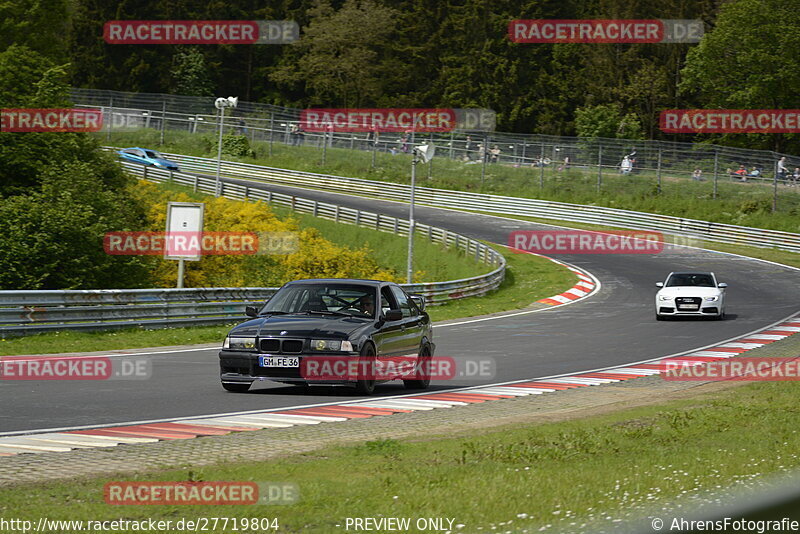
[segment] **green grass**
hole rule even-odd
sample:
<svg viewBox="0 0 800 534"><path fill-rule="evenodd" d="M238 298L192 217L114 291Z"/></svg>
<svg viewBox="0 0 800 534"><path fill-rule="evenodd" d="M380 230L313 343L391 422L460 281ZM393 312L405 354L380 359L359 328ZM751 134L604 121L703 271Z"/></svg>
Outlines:
<svg viewBox="0 0 800 534"><path fill-rule="evenodd" d="M546 530L567 531L614 531L615 520L626 520L655 510L665 517L694 503L721 498L720 491L731 486L757 485L765 476L800 467L800 410L796 409L800 386L797 382L755 383L686 399L581 419L501 427L478 433L398 440L378 439L353 446L336 446L266 462L231 462L219 465L41 484L26 484L0 489L0 515L35 520L39 517L73 519L216 517L278 517L282 532L326 533L343 531L346 517L447 517L464 526L463 532ZM300 502L286 506L179 507L175 506L107 506L103 501L103 484L108 480L139 480L268 481L292 483L299 487ZM798 354L800 339L781 342L782 352Z"/></svg>
<svg viewBox="0 0 800 534"><path fill-rule="evenodd" d="M769 261L800 268L800 254L784 250L718 243L695 238L685 238L665 235L665 242L679 244L745 256ZM502 215L507 218L580 229L601 231L608 230L620 230L615 227L556 220L510 215ZM488 215L494 215L487 212L475 212Z"/></svg>
<svg viewBox="0 0 800 534"><path fill-rule="evenodd" d="M426 308L434 321L468 317L522 308L538 300L561 292L572 286L576 279L572 272L544 258L526 254L514 254L497 247L505 255L508 265L506 277L499 289L481 297L473 297L440 306ZM0 356L73 352L82 352L210 343L221 343L231 325L192 328L174 328L153 330L141 329L129 329L112 332L73 332L69 331L16 338L0 339Z"/></svg>
<svg viewBox="0 0 800 534"><path fill-rule="evenodd" d="M433 159L432 178L427 180L428 166L423 165L418 168L419 185L455 190L472 191L583 204L590 204L733 224L800 232L800 188L779 187L778 213L771 213L773 191L771 184L731 182L727 177L720 176L717 188L717 199L713 199L713 180L699 182L687 179L688 173L665 172L662 178L662 192L658 193L655 172L647 171L635 175L623 176L614 170L604 170L601 189L597 192L598 170L571 169L561 172L547 167L542 178L541 169L517 168L506 165L487 165L485 178L481 181L481 165L468 165L441 157ZM366 151L328 148L326 162L322 165L322 149L314 147L291 147L278 142L273 144L271 157L268 142L255 142L253 146L257 158L238 160L276 167L401 183L410 183L410 156L405 154L392 155L385 153L376 153L376 167L372 168L372 154ZM210 136L170 131L161 150L191 155L212 157ZM112 144L129 146L138 144L157 148L159 133L153 129L114 133Z"/></svg>

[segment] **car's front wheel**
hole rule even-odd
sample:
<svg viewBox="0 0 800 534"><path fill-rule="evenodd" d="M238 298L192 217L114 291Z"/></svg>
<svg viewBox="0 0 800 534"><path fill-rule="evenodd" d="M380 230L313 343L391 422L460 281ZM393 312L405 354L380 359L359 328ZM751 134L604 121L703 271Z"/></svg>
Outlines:
<svg viewBox="0 0 800 534"><path fill-rule="evenodd" d="M222 387L226 390L231 392L242 393L247 392L250 388L252 383L230 383L222 382Z"/></svg>
<svg viewBox="0 0 800 534"><path fill-rule="evenodd" d="M359 376L355 386L356 392L362 395L371 395L374 391L376 382L375 377L377 360L374 346L370 343L366 343L361 350L359 358Z"/></svg>

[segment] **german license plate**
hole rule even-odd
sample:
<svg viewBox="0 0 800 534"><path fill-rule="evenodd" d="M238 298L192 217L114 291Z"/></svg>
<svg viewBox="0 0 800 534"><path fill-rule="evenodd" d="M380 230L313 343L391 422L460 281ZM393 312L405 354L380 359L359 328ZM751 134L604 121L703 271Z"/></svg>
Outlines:
<svg viewBox="0 0 800 534"><path fill-rule="evenodd" d="M291 368L300 366L299 357L271 356L259 356L259 367L272 367Z"/></svg>
<svg viewBox="0 0 800 534"><path fill-rule="evenodd" d="M699 308L699 305L695 304L682 304L678 306L680 309L691 310L695 310Z"/></svg>

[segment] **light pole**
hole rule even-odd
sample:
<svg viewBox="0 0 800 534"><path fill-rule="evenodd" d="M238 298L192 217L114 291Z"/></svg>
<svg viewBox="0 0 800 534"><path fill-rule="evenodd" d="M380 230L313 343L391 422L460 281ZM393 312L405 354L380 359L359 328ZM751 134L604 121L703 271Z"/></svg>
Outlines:
<svg viewBox="0 0 800 534"><path fill-rule="evenodd" d="M435 151L435 147L433 144L417 146L413 148L410 197L409 220L407 270L407 283L413 283L413 242L415 230L414 209L415 199L416 166L419 161L426 163L430 162L434 155Z"/></svg>
<svg viewBox="0 0 800 534"><path fill-rule="evenodd" d="M236 108L238 103L238 97L220 98L222 97L216 99L215 106L220 112L219 136L218 141L218 153L216 174L215 187L215 196L220 196L220 173L221 165L222 143L224 120L224 108L229 107Z"/></svg>

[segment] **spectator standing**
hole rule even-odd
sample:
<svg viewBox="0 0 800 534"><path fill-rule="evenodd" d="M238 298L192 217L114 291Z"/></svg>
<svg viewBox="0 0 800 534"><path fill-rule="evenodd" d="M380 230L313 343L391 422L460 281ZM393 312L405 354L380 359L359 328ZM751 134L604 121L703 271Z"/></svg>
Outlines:
<svg viewBox="0 0 800 534"><path fill-rule="evenodd" d="M777 163L777 167L776 172L778 180L786 180L789 176L789 170L786 166L786 156L781 157Z"/></svg>
<svg viewBox="0 0 800 534"><path fill-rule="evenodd" d="M625 155L620 165L620 173L624 175L628 175L632 172L633 164L631 160L628 155Z"/></svg>

